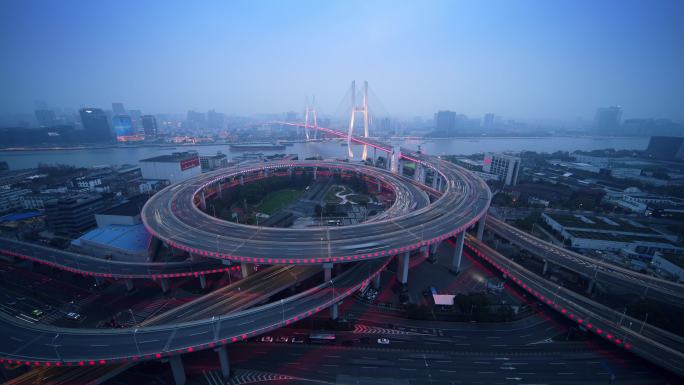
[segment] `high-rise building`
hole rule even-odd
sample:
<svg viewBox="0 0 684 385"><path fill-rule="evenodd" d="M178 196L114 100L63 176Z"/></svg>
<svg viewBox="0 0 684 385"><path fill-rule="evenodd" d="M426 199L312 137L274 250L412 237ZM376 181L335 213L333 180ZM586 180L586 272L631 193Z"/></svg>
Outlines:
<svg viewBox="0 0 684 385"><path fill-rule="evenodd" d="M209 110L207 113L207 122L208 128L217 129L222 129L224 125L225 117L226 116L222 113L217 112L214 110Z"/></svg>
<svg viewBox="0 0 684 385"><path fill-rule="evenodd" d="M492 113L488 113L484 115L484 116L482 124L482 127L486 129L490 129L494 128L496 116Z"/></svg>
<svg viewBox="0 0 684 385"><path fill-rule="evenodd" d="M84 139L90 141L111 141L113 137L110 128L108 118L104 111L98 108L84 108L79 111L80 116L84 132Z"/></svg>
<svg viewBox="0 0 684 385"><path fill-rule="evenodd" d="M434 119L435 127L435 131L449 135L455 134L456 124L456 113L452 111L445 110L443 111L439 111L435 114Z"/></svg>
<svg viewBox="0 0 684 385"><path fill-rule="evenodd" d="M614 133L618 131L621 125L622 112L622 107L618 106L610 106L612 107L599 108L596 113L594 121L594 127L597 132L604 133Z"/></svg>
<svg viewBox="0 0 684 385"><path fill-rule="evenodd" d="M187 123L189 128L194 129L205 128L206 124L206 114L192 110L187 111Z"/></svg>
<svg viewBox="0 0 684 385"><path fill-rule="evenodd" d="M56 119L56 115L54 111L47 109L38 109L34 111L37 121L38 125L41 127L49 127L54 125Z"/></svg>
<svg viewBox="0 0 684 385"><path fill-rule="evenodd" d="M154 115L144 115L141 117L145 138L147 139L151 139L156 137L158 132L157 123L156 119Z"/></svg>
<svg viewBox="0 0 684 385"><path fill-rule="evenodd" d="M131 117L133 128L141 134L143 133L142 120L142 114L141 110L129 110L127 114Z"/></svg>
<svg viewBox="0 0 684 385"><path fill-rule="evenodd" d="M125 115L126 113L123 103L118 102L114 102L113 104L112 102L112 111L114 115Z"/></svg>
<svg viewBox="0 0 684 385"><path fill-rule="evenodd" d="M486 153L484 159L483 171L487 173L498 175L503 183L506 185L515 185L517 182L521 160L519 157L504 154Z"/></svg>

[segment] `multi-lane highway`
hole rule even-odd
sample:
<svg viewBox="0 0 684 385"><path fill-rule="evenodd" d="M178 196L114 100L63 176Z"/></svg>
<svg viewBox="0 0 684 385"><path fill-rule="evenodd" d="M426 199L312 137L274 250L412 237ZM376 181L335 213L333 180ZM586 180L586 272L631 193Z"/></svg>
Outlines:
<svg viewBox="0 0 684 385"><path fill-rule="evenodd" d="M107 260L86 255L6 238L0 237L0 254L32 261L38 263L48 265L58 269L85 275L113 278L164 278L194 276L223 272L240 268L236 266L227 266L218 261L213 260L169 262L130 262Z"/></svg>
<svg viewBox="0 0 684 385"><path fill-rule="evenodd" d="M236 312L257 304L272 295L311 277L321 270L313 266L273 266L261 270L237 282L223 287L187 303L143 321L136 327L143 327L188 322L225 314ZM102 365L83 367L52 366L48 367L42 366L7 383L11 385L49 383L54 385L63 384L91 384L101 382L134 366L136 362L127 362L113 365Z"/></svg>
<svg viewBox="0 0 684 385"><path fill-rule="evenodd" d="M678 307L684 307L684 285L657 277L639 273L629 269L582 255L537 238L500 220L490 216L487 221L487 228L495 234L539 257L553 264L569 269L598 282L625 287L637 294L650 297Z"/></svg>
<svg viewBox="0 0 684 385"><path fill-rule="evenodd" d="M167 188L150 199L143 210L143 221L152 233L171 245L202 256L272 264L319 264L323 262L360 262L332 280L282 301L209 319L205 319L125 330L109 330L69 329L25 323L0 313L0 354L4 360L32 365L72 365L81 366L159 358L241 340L306 317L338 302L369 282L389 261L392 256L440 241L463 231L487 211L491 194L485 183L459 167L419 154L406 153L415 161L433 168L445 181L439 198L429 206L417 208L412 195L419 190L406 188L407 179L373 167L334 162L287 162L221 170ZM374 222L340 228L295 230L263 228L233 224L207 215L198 208L198 195L204 200L205 189L230 178L234 180L245 175L292 168L319 168L350 171L374 178L395 192L395 204L410 212Z"/></svg>
<svg viewBox="0 0 684 385"><path fill-rule="evenodd" d="M644 358L679 375L684 376L684 338L647 324L640 320L634 319L572 291L562 287L537 275L505 257L475 238L468 236L466 244L474 253L493 265L498 270L507 276L509 281L519 286L551 309L560 313L580 326L615 345L631 351Z"/></svg>

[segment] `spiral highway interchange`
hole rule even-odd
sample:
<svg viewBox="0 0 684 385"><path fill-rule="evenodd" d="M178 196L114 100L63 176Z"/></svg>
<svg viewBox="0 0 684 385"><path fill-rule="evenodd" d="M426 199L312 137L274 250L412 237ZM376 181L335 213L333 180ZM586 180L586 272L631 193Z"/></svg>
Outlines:
<svg viewBox="0 0 684 385"><path fill-rule="evenodd" d="M130 329L91 329L63 328L28 323L0 313L0 356L3 361L35 366L89 366L160 358L219 346L242 340L292 323L336 304L368 283L398 254L403 268L407 270L410 253L458 235L462 243L464 231L485 215L492 195L483 181L464 169L424 154L406 152L401 156L429 170L442 182L434 189L383 169L353 163L312 161L263 163L224 169L197 177L168 187L151 198L142 210L143 222L151 233L170 246L187 251L196 256L239 262L272 265L321 265L323 269L333 263L355 263L346 270L328 281L329 268L323 283L281 301L207 319ZM219 194L226 185L273 173L303 170L314 172L325 169L356 173L376 181L381 188L391 190L396 198L389 211L392 215L357 225L331 228L284 229L249 226L223 221L205 214L201 209L211 194ZM435 198L430 204L426 193Z"/></svg>

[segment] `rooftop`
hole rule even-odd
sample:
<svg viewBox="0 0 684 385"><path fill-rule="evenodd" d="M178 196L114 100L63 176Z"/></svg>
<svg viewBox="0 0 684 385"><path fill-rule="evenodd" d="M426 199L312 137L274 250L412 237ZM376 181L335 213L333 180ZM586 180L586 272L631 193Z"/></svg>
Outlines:
<svg viewBox="0 0 684 385"><path fill-rule="evenodd" d="M623 232L629 232L645 234L658 234L649 227L633 220L625 220L617 218L610 218L587 215L578 216L570 214L544 213L549 217L565 228L583 229L590 230L597 230Z"/></svg>
<svg viewBox="0 0 684 385"><path fill-rule="evenodd" d="M567 232L574 237L579 238L617 242L623 242L628 243L639 242L658 243L671 246L677 246L665 238L654 236L647 236L629 235L610 233L601 232L583 231L571 230Z"/></svg>
<svg viewBox="0 0 684 385"><path fill-rule="evenodd" d="M679 256L668 254L663 254L662 257L668 261L678 266L679 267L684 269L684 256Z"/></svg>
<svg viewBox="0 0 684 385"><path fill-rule="evenodd" d="M41 216L42 214L38 212L27 212L25 213L19 213L9 214L2 216L0 216L0 223L5 222L12 222L19 221L36 217Z"/></svg>
<svg viewBox="0 0 684 385"><path fill-rule="evenodd" d="M82 242L94 243L107 246L112 248L135 252L145 251L149 247L152 237L147 231L143 224L133 225L134 226L116 225L110 225L103 228L98 228L87 233L71 242L79 246Z"/></svg>
<svg viewBox="0 0 684 385"><path fill-rule="evenodd" d="M198 154L195 152L175 152L175 153L163 155L140 160L140 162L162 162L175 163L194 158L198 157Z"/></svg>
<svg viewBox="0 0 684 385"><path fill-rule="evenodd" d="M142 194L129 198L125 201L102 212L100 215L132 216L136 216L140 214L143 206L149 198L149 196L145 194Z"/></svg>

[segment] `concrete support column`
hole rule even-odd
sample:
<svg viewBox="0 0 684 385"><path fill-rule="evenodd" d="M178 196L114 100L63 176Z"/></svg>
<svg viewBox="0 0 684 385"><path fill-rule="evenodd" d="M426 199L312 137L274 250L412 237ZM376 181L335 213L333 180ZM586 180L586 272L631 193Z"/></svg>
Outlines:
<svg viewBox="0 0 684 385"><path fill-rule="evenodd" d="M417 163L415 164L414 175L414 181L420 182L422 170L422 165L421 165Z"/></svg>
<svg viewBox="0 0 684 385"><path fill-rule="evenodd" d="M429 248L428 246L423 246L419 249L421 257L422 258L429 259L430 255Z"/></svg>
<svg viewBox="0 0 684 385"><path fill-rule="evenodd" d="M465 231L463 231L457 235L456 243L454 253L452 259L452 265L450 271L453 273L458 273L460 270L460 264L461 264L463 248L465 235Z"/></svg>
<svg viewBox="0 0 684 385"><path fill-rule="evenodd" d="M217 188L219 200L223 198L221 181L219 180L217 183Z"/></svg>
<svg viewBox="0 0 684 385"><path fill-rule="evenodd" d="M200 207L202 210L206 210L206 202L205 193L206 192L202 191L200 193Z"/></svg>
<svg viewBox="0 0 684 385"><path fill-rule="evenodd" d="M317 178L317 167L314 167L313 170L313 179L316 180Z"/></svg>
<svg viewBox="0 0 684 385"><path fill-rule="evenodd" d="M378 180L377 183L377 192L381 192L382 188L382 184L380 180Z"/></svg>
<svg viewBox="0 0 684 385"><path fill-rule="evenodd" d="M324 276L324 282L329 282L332 278L332 272L333 264L331 263L325 263L323 264Z"/></svg>
<svg viewBox="0 0 684 385"><path fill-rule="evenodd" d="M206 276L202 274L198 276L200 277L199 278L201 289L206 289Z"/></svg>
<svg viewBox="0 0 684 385"><path fill-rule="evenodd" d="M338 303L334 303L330 308L330 316L331 320L337 320L339 311L338 307Z"/></svg>
<svg viewBox="0 0 684 385"><path fill-rule="evenodd" d="M252 274L251 273L252 268L251 264L250 264L246 262L241 262L241 270L242 278L245 278Z"/></svg>
<svg viewBox="0 0 684 385"><path fill-rule="evenodd" d="M591 279L589 283L588 287L586 291L587 294L592 294L596 281L595 279Z"/></svg>
<svg viewBox="0 0 684 385"><path fill-rule="evenodd" d="M429 245L429 258L436 261L437 255L436 255L438 247L440 243L438 242L436 242Z"/></svg>
<svg viewBox="0 0 684 385"><path fill-rule="evenodd" d="M485 215L481 217L478 223L477 234L477 238L478 240L482 240L485 228L486 218L486 213Z"/></svg>
<svg viewBox="0 0 684 385"><path fill-rule="evenodd" d="M220 362L221 370L222 375L224 379L228 379L230 376L230 365L228 353L226 345L218 348L216 350L217 354L218 352Z"/></svg>
<svg viewBox="0 0 684 385"><path fill-rule="evenodd" d="M381 285L382 270L373 278L373 287L375 290L379 290Z"/></svg>
<svg viewBox="0 0 684 385"><path fill-rule="evenodd" d="M134 290L134 284L132 279L130 278L129 278L124 279L124 280L126 287L127 291L130 292Z"/></svg>
<svg viewBox="0 0 684 385"><path fill-rule="evenodd" d="M240 185L244 185L244 175L240 175L239 178L239 183Z"/></svg>
<svg viewBox="0 0 684 385"><path fill-rule="evenodd" d="M385 159L385 165L387 170L390 171L391 171L391 157L389 153L387 153Z"/></svg>
<svg viewBox="0 0 684 385"><path fill-rule="evenodd" d="M180 355L175 355L170 357L169 358L169 364L170 364L174 380L176 385L185 385L186 381L186 376L182 360Z"/></svg>
<svg viewBox="0 0 684 385"><path fill-rule="evenodd" d="M167 293L168 292L170 287L168 278L160 278L160 282L163 293Z"/></svg>
<svg viewBox="0 0 684 385"><path fill-rule="evenodd" d="M547 260L544 260L543 263L542 271L542 275L546 275L548 269L548 265L549 265Z"/></svg>
<svg viewBox="0 0 684 385"><path fill-rule="evenodd" d="M408 251L400 256L399 264L400 266L397 272L398 278L400 282L404 285L406 285L408 281L408 276L410 257L410 252Z"/></svg>
<svg viewBox="0 0 684 385"><path fill-rule="evenodd" d="M437 182L438 176L439 174L435 171L433 171L431 186L434 189L438 188L437 187Z"/></svg>

